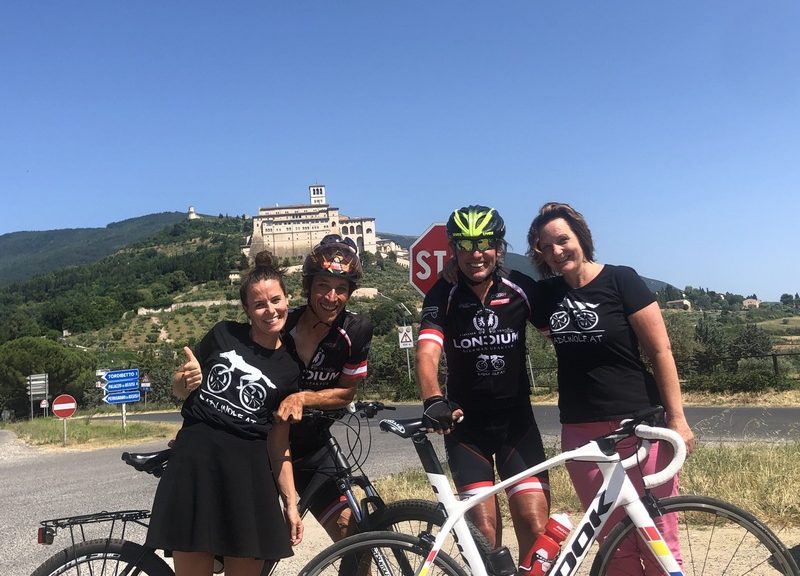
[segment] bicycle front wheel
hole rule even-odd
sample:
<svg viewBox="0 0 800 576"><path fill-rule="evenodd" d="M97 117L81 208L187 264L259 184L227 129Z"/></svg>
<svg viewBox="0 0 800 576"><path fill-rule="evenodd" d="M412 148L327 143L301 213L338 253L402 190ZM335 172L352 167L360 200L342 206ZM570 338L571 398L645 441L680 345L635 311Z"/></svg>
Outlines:
<svg viewBox="0 0 800 576"><path fill-rule="evenodd" d="M435 502L421 499L409 499L388 503L386 507L378 510L370 520L372 529L382 531L388 530L419 537L424 531L435 537L445 521L445 517L441 509ZM474 525L467 521L470 531L483 560L492 549L486 538ZM461 558L455 539L451 536L447 539L441 550L453 558L460 560Z"/></svg>
<svg viewBox="0 0 800 576"><path fill-rule="evenodd" d="M311 560L300 572L300 576L369 576L374 575L413 576L423 564L428 554L427 548L419 538L394 532L383 531L361 533L343 539L324 550ZM426 575L433 576L466 576L465 572L446 553L440 552Z"/></svg>
<svg viewBox="0 0 800 576"><path fill-rule="evenodd" d="M116 539L99 539L79 543L64 549L49 558L33 572L32 576L82 575L103 576L115 576L123 574L130 576L174 576L174 572L166 562L155 554L153 550L132 542Z"/></svg>
<svg viewBox="0 0 800 576"><path fill-rule="evenodd" d="M659 500L663 515L676 514L680 554L684 573L688 576L748 575L753 576L798 576L798 568L788 550L769 529L751 514L732 505L710 497L694 496L678 496ZM649 547L640 538L630 518L626 518L613 529L601 546L592 566L591 576L642 574L641 562L651 568L655 566ZM658 567L658 574L665 573Z"/></svg>

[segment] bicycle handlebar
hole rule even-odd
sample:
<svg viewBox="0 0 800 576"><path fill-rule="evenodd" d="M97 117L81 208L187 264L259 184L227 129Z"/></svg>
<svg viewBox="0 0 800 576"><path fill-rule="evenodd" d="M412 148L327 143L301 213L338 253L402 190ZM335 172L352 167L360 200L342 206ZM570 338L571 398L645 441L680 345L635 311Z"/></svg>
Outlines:
<svg viewBox="0 0 800 576"><path fill-rule="evenodd" d="M662 427L655 427L642 423L635 426L635 433L637 437L647 440L662 440L667 442L672 446L674 453L672 460L664 469L642 478L645 488L651 488L663 484L668 481L678 473L685 461L687 453L685 444L681 435L673 430Z"/></svg>

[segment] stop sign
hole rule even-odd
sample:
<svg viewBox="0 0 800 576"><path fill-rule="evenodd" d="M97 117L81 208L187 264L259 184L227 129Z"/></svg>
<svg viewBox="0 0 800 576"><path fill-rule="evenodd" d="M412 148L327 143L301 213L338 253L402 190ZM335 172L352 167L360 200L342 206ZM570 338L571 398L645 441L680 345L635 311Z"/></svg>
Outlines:
<svg viewBox="0 0 800 576"><path fill-rule="evenodd" d="M52 414L63 419L69 418L75 413L77 406L76 400L70 394L61 394L54 399L52 406Z"/></svg>
<svg viewBox="0 0 800 576"><path fill-rule="evenodd" d="M438 275L443 269L445 264L453 255L447 236L445 224L438 223L430 226L411 246L409 250L410 266L409 270L410 276L410 283L424 296L438 279Z"/></svg>

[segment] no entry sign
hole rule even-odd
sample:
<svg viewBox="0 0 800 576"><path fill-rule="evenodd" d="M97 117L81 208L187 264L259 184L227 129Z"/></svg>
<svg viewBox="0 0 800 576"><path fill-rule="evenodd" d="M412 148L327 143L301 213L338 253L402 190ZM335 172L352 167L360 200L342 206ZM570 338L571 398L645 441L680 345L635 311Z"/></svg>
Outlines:
<svg viewBox="0 0 800 576"><path fill-rule="evenodd" d="M438 275L443 269L446 262L453 256L447 237L445 224L433 224L412 244L409 250L410 264L410 283L424 296L438 279Z"/></svg>
<svg viewBox="0 0 800 576"><path fill-rule="evenodd" d="M70 394L61 394L54 399L52 406L52 413L56 416L63 419L70 418L75 413L77 406L76 400Z"/></svg>

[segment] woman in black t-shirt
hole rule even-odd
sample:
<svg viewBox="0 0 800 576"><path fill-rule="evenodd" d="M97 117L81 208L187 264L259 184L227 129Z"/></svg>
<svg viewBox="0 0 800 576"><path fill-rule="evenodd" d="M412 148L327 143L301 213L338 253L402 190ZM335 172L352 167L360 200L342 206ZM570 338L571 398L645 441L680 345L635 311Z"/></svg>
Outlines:
<svg viewBox="0 0 800 576"><path fill-rule="evenodd" d="M288 306L282 272L273 266L268 252L256 255L256 266L244 277L240 290L242 305L251 323L222 322L213 327L193 350L185 347L186 361L173 378L173 392L185 400L182 409L184 422L173 446L173 455L157 489L146 545L172 551L177 576L211 574L215 555L225 556L225 573L234 576L258 576L265 559L277 559L292 555L291 547L301 542L303 529L298 510L289 449L289 423L273 421L272 414L284 397L298 390L299 366L283 345L280 335L286 321ZM278 496L284 501L282 511Z"/></svg>
<svg viewBox="0 0 800 576"><path fill-rule="evenodd" d="M562 450L572 449L616 428L621 420L637 410L659 404L665 406L666 425L681 434L689 453L694 447L694 436L684 416L677 372L663 318L653 295L633 268L605 265L595 262L592 237L583 216L567 204L549 203L543 206L532 223L528 234L529 254L541 275L542 296L534 304L534 323L552 338L558 360L559 406L562 425ZM602 480L595 464L576 462L568 465L569 473L584 507L588 507ZM655 444L641 471L635 467L628 471L629 476L653 473L671 459L671 449ZM675 527L668 522L659 528L679 559ZM638 552L632 550L630 567L615 566L622 574L642 573ZM677 475L672 481L653 490L658 497L677 493L678 483ZM641 344L653 368L653 374L646 369L639 352ZM636 446L620 446L623 455L631 454ZM645 573L650 573L649 556L643 554Z"/></svg>

